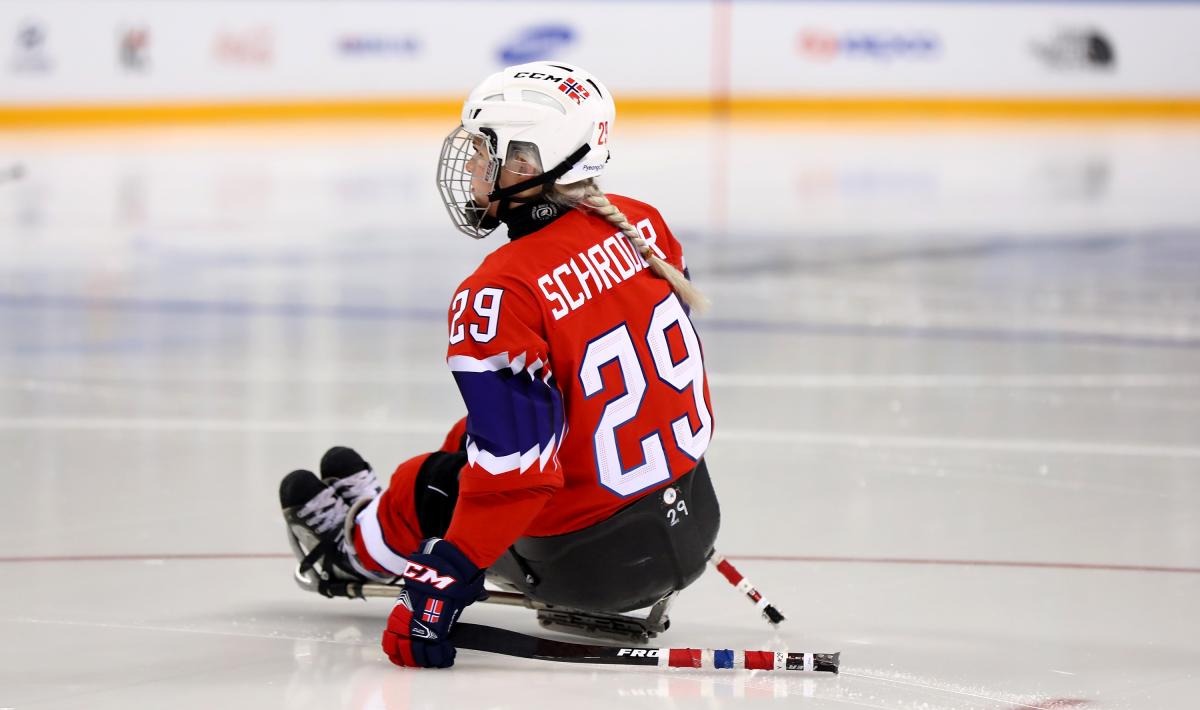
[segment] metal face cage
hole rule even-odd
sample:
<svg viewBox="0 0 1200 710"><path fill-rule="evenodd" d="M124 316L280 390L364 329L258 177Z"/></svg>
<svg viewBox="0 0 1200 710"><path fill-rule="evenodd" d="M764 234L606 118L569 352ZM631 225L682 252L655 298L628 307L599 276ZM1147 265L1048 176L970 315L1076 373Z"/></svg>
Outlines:
<svg viewBox="0 0 1200 710"><path fill-rule="evenodd" d="M492 191L501 163L494 150L491 136L472 134L459 125L444 140L439 160L437 175L437 184L440 195L453 223L458 230L476 239L483 239L498 226L498 221L488 218L486 196L481 203L477 196L481 191L484 196Z"/></svg>

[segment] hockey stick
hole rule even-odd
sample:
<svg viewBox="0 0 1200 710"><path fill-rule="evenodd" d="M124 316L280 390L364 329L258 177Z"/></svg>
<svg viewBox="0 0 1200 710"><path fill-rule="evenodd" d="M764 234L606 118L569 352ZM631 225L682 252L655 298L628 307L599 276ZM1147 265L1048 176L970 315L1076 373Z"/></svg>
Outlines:
<svg viewBox="0 0 1200 710"><path fill-rule="evenodd" d="M785 618L779 610L760 594L756 587L743 577L740 572L721 555L714 551L708 561L733 585L747 596L762 612L765 619L772 625L779 625Z"/></svg>
<svg viewBox="0 0 1200 710"><path fill-rule="evenodd" d="M296 581L303 588L329 597L366 598L394 598L398 593L399 586L379 583L339 581L328 581L308 577L297 572ZM755 587L747 580L721 555L714 553L708 560L728 581L741 591L762 610L763 616L774 626L786 619L779 610L761 595ZM488 597L483 601L495 604L540 608L538 603L519 593L489 590Z"/></svg>
<svg viewBox="0 0 1200 710"><path fill-rule="evenodd" d="M403 586L398 584L388 584L368 582L334 581L319 580L312 585L301 581L300 586L306 590L315 591L327 597L342 597L354 599L381 598L396 598ZM538 603L519 593L513 592L487 590L488 595L482 602L538 609Z"/></svg>
<svg viewBox="0 0 1200 710"><path fill-rule="evenodd" d="M451 633L451 641L459 648L524 658L571 663L627 665L681 668L770 670L780 670L839 673L840 653L797 653L766 651L735 651L728 649L644 648L581 644L551 640L494 627L458 622Z"/></svg>

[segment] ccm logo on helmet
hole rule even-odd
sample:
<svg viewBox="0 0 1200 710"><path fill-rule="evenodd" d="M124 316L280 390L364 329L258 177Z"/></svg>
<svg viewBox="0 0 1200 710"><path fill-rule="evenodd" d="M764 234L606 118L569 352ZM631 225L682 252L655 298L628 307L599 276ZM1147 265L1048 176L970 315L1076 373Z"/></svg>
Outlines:
<svg viewBox="0 0 1200 710"><path fill-rule="evenodd" d="M408 561L407 566L402 575L405 578L413 580L417 582L429 584L434 587L440 590L444 590L451 585L457 582L456 578L446 575L440 575L435 569L429 568L416 562Z"/></svg>
<svg viewBox="0 0 1200 710"><path fill-rule="evenodd" d="M649 649L637 648L633 649L627 648L620 648L617 653L618 656L641 657L651 657L655 658L660 657L661 649Z"/></svg>
<svg viewBox="0 0 1200 710"><path fill-rule="evenodd" d="M526 72L518 72L513 75L513 78L522 78L541 79L558 82L563 80L567 77L556 77L547 73L537 72Z"/></svg>

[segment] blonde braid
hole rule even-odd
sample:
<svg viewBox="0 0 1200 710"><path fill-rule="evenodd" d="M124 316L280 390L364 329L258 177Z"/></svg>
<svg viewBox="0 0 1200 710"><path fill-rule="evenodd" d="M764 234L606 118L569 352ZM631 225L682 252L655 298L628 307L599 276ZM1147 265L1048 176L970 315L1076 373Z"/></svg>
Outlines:
<svg viewBox="0 0 1200 710"><path fill-rule="evenodd" d="M675 292L689 308L702 314L710 304L708 300L684 275L679 269L658 256L636 227L631 224L628 219L607 197L595 184L590 182L585 186L583 202L594 211L602 216L625 235L646 261L653 273L667 281Z"/></svg>

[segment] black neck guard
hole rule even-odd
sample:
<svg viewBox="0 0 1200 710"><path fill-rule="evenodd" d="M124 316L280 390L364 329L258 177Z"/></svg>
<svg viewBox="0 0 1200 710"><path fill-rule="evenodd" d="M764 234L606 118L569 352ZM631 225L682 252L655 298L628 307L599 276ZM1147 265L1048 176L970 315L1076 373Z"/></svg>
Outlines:
<svg viewBox="0 0 1200 710"><path fill-rule="evenodd" d="M538 197L529 202L514 202L508 205L500 220L507 226L509 240L515 240L539 230L561 217L565 213L566 209Z"/></svg>

